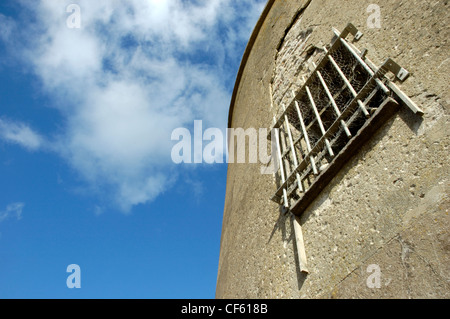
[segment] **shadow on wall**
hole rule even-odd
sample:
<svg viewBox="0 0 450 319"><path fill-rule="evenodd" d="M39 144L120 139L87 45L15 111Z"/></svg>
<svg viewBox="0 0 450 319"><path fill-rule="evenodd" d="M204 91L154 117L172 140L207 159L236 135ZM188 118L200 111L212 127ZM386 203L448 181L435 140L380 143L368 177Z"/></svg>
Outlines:
<svg viewBox="0 0 450 319"><path fill-rule="evenodd" d="M298 255L298 251L295 246L296 244L294 238L295 238L294 234L295 234L294 226L292 221L293 215L288 212L286 213L280 205L279 210L279 216L274 226L268 241L267 244L272 240L273 236L277 230L281 230L282 240L283 242L290 243L292 240L294 247L294 253L298 286L298 290L302 290L301 289L307 277L305 273L301 272ZM290 233L291 234L287 235L287 225L288 221L290 225Z"/></svg>

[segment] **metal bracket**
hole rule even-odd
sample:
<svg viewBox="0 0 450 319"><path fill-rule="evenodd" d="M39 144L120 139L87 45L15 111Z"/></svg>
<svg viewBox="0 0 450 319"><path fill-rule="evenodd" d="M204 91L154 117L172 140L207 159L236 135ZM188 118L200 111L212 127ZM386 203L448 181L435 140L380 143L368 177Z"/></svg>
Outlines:
<svg viewBox="0 0 450 319"><path fill-rule="evenodd" d="M336 36L337 37L333 38L332 43L334 43L338 38L342 38L344 39L349 35L347 34L352 34L354 37L354 41L359 41L363 35L363 33L356 28L352 23L348 23L347 25L342 32L339 32L337 29L333 28L332 29L334 33Z"/></svg>
<svg viewBox="0 0 450 319"><path fill-rule="evenodd" d="M361 51L360 56L364 61L366 57L366 56L368 52L369 51L365 48Z"/></svg>
<svg viewBox="0 0 450 319"><path fill-rule="evenodd" d="M409 72L405 69L400 66L394 61L390 58L388 58L383 64L382 68L385 68L395 74L398 79L403 82L409 76Z"/></svg>

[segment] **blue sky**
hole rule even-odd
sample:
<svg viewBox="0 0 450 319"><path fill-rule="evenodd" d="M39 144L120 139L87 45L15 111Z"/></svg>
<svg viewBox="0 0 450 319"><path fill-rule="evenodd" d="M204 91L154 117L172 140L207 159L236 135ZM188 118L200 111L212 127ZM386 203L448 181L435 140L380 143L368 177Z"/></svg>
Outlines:
<svg viewBox="0 0 450 319"><path fill-rule="evenodd" d="M251 32L265 4L264 0L215 0L205 1L157 0L106 0L98 1L13 0L0 2L0 298L214 298L215 291L226 180L226 164L174 164L171 159L171 132L178 127L192 128L194 120L203 120L203 129L210 127L225 128L231 95L240 60ZM81 289L68 289L66 267L77 263L81 269ZM80 8L80 29L67 21L75 11L66 10L73 3Z"/></svg>

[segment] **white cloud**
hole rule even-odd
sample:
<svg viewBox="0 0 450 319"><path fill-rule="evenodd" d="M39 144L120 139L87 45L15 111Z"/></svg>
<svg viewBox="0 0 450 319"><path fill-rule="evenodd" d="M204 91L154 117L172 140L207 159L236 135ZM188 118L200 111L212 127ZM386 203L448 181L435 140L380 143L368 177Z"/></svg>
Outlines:
<svg viewBox="0 0 450 319"><path fill-rule="evenodd" d="M0 119L0 138L8 142L18 144L30 150L36 150L40 148L43 144L43 138L29 127L22 123L17 123L5 120Z"/></svg>
<svg viewBox="0 0 450 319"><path fill-rule="evenodd" d="M4 41L9 41L10 39L11 34L14 30L15 26L14 20L0 13L0 39Z"/></svg>
<svg viewBox="0 0 450 319"><path fill-rule="evenodd" d="M52 138L58 141L52 147L74 167L94 189L112 189L112 196L124 211L128 211L132 206L150 201L170 186L176 176L170 158L172 143L170 136L173 128L192 125L194 119L201 119L210 127L225 128L233 81L247 40L265 1L250 0L246 1L205 0L199 1L165 0L81 0L77 2L81 9L81 29L71 29L66 26L68 14L65 9L72 1L42 0L38 2L21 0L36 16L36 24L24 26L26 40L22 56L31 66L42 82L44 90L58 102L58 108L65 117L67 125L62 135ZM32 149L38 149L42 143L42 138L24 125L4 124L4 138Z"/></svg>
<svg viewBox="0 0 450 319"><path fill-rule="evenodd" d="M22 217L22 212L25 205L24 203L16 202L18 203L13 203L8 205L4 211L0 211L0 222L1 222L9 218L14 217L19 221Z"/></svg>

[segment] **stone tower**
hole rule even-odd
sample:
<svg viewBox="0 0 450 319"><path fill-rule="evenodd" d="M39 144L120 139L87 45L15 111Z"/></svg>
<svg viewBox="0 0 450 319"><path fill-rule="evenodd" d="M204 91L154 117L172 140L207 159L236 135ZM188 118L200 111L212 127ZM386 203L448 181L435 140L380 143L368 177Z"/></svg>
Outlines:
<svg viewBox="0 0 450 319"><path fill-rule="evenodd" d="M357 41L350 35L347 39L361 57L378 66L382 65L386 58L391 58L409 72L409 77L400 81L391 75L386 75L393 84L384 98L395 97L397 107L366 127L364 131L352 131L348 140L362 132L360 140L352 145L353 151L343 156L345 147L336 150L334 156L340 158L340 166L333 157L324 167L333 166L332 174L322 174L319 161L310 185L312 190L291 199L303 205L284 205L281 174L261 174L261 164L229 164L216 294L216 298L450 298L449 173L449 117L450 13L448 1L384 0L377 4L373 1L339 0L334 1L316 0L269 0L248 43L238 74L229 111L229 128L272 128L279 117L283 120L283 109L290 106L295 114L295 99L308 98L306 87L316 73L330 46L336 39L336 30L343 31L350 22L364 35ZM324 130L317 143L336 139L340 133L326 135ZM366 103L367 118L378 113L376 105ZM335 125L336 129L354 126L351 118ZM324 142L323 153L315 152L312 161L328 157ZM291 125L301 139L301 126L298 118ZM306 256L308 271L303 270L302 251ZM298 241L295 225L302 231L302 243ZM328 83L337 83L339 75L335 73ZM325 129L332 127L332 121L323 121ZM408 98L420 111L408 106ZM279 189L278 202L272 200ZM339 93L331 92L337 102ZM392 92L395 86L401 91ZM360 96L349 97L356 101Z"/></svg>

